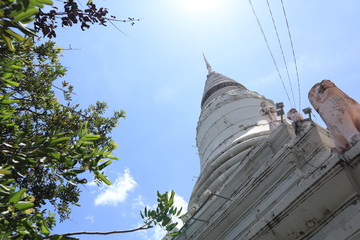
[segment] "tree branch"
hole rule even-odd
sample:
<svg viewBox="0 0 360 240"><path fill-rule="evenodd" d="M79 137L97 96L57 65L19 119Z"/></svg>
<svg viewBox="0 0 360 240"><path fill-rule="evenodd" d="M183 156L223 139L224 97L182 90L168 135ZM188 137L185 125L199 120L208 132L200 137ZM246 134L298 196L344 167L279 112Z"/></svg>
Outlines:
<svg viewBox="0 0 360 240"><path fill-rule="evenodd" d="M127 233L134 232L138 231L145 230L152 228L153 227L146 225L144 225L138 228L127 230L118 231L102 232L77 232L61 234L56 234L47 236L42 239L50 239L51 237L60 235L63 236L81 235L108 235L112 234Z"/></svg>

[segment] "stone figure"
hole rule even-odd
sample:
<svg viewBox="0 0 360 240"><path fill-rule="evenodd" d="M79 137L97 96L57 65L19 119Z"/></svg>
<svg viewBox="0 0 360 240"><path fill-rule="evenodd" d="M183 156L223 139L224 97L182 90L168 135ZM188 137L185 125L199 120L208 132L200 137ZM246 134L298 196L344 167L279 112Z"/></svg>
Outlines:
<svg viewBox="0 0 360 240"><path fill-rule="evenodd" d="M280 121L277 118L276 113L276 109L271 106L269 106L267 102L263 101L262 101L260 105L261 107L260 114L265 117L269 124L270 129L270 133L274 130L280 125Z"/></svg>
<svg viewBox="0 0 360 240"><path fill-rule="evenodd" d="M303 118L303 116L294 108L291 108L287 114L287 118L293 122L292 124L295 130L295 134L298 135L304 130L309 123L309 120Z"/></svg>
<svg viewBox="0 0 360 240"><path fill-rule="evenodd" d="M330 80L324 80L314 85L309 92L308 97L312 105L319 114L327 126L328 129L333 136L335 146L335 150L340 153L343 152L356 142L360 140L360 105L353 99L343 92Z"/></svg>

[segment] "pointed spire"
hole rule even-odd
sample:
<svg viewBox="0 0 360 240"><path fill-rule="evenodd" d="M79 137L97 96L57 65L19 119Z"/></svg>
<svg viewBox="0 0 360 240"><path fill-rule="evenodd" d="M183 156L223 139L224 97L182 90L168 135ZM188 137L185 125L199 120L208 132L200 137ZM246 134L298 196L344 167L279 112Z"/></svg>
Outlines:
<svg viewBox="0 0 360 240"><path fill-rule="evenodd" d="M246 89L244 86L232 79L225 76L214 71L211 66L208 62L204 54L203 53L204 60L206 64L206 66L208 70L207 81L206 79L205 85L202 102L201 105L203 107L205 103L214 93L223 88L228 87L239 88Z"/></svg>
<svg viewBox="0 0 360 240"><path fill-rule="evenodd" d="M206 64L206 66L208 70L208 75L210 75L210 74L215 72L212 68L210 64L208 62L204 54L203 53L204 60Z"/></svg>

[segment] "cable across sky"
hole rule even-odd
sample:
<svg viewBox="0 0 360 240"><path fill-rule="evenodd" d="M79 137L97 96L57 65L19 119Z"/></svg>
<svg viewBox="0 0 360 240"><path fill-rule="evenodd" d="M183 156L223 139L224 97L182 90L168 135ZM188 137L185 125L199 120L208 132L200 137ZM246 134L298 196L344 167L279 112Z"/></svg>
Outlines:
<svg viewBox="0 0 360 240"><path fill-rule="evenodd" d="M276 33L277 39L281 53L284 65L286 71L292 98L291 101L288 90L285 85L282 75L280 71L267 37L261 23L257 13L256 12L251 0L249 1L251 8L261 32L266 44L268 50L270 54L277 72L280 79L289 102L291 106L296 108L296 103L293 89L291 79L287 62L285 57L284 50L276 24L272 10L269 1L267 0L267 5L272 21L275 33ZM282 0L281 0L282 8L286 22L287 30L289 38L291 45L297 79L298 92L299 96L299 109L301 109L301 98L300 83L297 65L293 43L290 31L289 23L288 23L286 11Z"/></svg>

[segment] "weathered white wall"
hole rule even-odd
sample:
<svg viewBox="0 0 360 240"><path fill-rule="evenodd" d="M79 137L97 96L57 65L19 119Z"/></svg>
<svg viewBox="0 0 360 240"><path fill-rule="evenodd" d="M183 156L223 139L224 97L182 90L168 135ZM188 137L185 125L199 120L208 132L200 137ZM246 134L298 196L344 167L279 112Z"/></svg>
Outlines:
<svg viewBox="0 0 360 240"><path fill-rule="evenodd" d="M259 140L267 136L269 132L269 127L267 122L259 112L261 108L260 103L265 100L269 105L274 106L273 102L255 92L247 90L243 85L234 85L222 87L207 97L203 104L197 127L197 136L196 140L200 158L201 171L197 182L194 187L190 201L189 208L195 207L196 208L205 201L204 192L208 190L215 193L231 173L238 162L240 156L245 157L249 150L256 145ZM205 92L220 83L229 82L237 82L220 74L212 73L208 78L205 88ZM234 158L235 154L239 156Z"/></svg>

